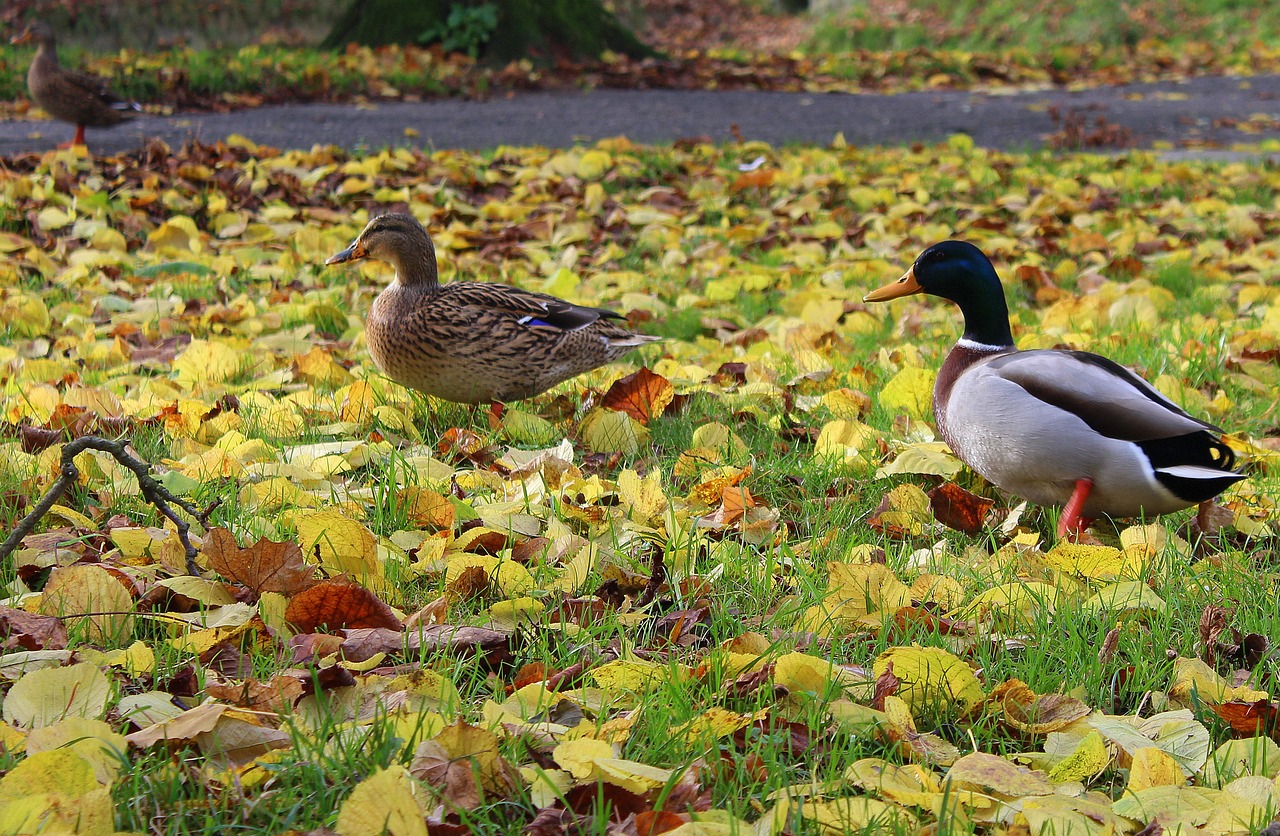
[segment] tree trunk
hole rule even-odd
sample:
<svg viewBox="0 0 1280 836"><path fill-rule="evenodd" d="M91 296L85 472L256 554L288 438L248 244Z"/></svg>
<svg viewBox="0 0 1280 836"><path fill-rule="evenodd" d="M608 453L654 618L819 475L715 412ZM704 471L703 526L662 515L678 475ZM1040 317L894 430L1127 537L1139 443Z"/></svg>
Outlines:
<svg viewBox="0 0 1280 836"><path fill-rule="evenodd" d="M445 40L437 36L450 28L450 16L457 6L469 10L491 5L496 11L496 26L479 48L479 56L488 63L502 64L525 57L546 63L556 57L578 59L597 58L607 50L635 57L655 56L656 52L644 44L597 0L353 0L345 13L337 22L323 44L329 48L340 48L351 42L372 46L395 44L417 45ZM421 38L429 32L438 34L424 42Z"/></svg>

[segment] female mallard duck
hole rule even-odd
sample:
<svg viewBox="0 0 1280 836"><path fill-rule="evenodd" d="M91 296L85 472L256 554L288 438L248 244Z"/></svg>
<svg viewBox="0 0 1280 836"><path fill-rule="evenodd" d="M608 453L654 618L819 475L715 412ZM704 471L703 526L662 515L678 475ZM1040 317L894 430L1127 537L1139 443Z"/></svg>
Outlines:
<svg viewBox="0 0 1280 836"><path fill-rule="evenodd" d="M611 321L623 318L613 311L574 305L555 297L495 283L461 282L439 285L434 244L422 225L411 214L391 213L373 218L349 247L326 260L328 266L370 257L393 265L396 277L374 301L366 323L367 342L374 361L387 376L404 385L458 403L502 402L532 397L570 378L610 362L633 349L659 338L632 333Z"/></svg>
<svg viewBox="0 0 1280 836"><path fill-rule="evenodd" d="M963 241L946 241L927 248L900 279L865 296L865 301L881 301L922 292L954 301L963 313L964 332L941 367L933 394L933 409L940 433L956 455L978 473L1002 489L1036 503L1065 505L1058 524L1059 536L1080 531L1098 516L1159 515L1206 502L1245 476L1233 470L1235 455L1219 436L1221 429L1189 415L1133 372L1102 356L1081 351L1051 349L1020 351L1014 346L1002 285L990 261L978 248Z"/></svg>
<svg viewBox="0 0 1280 836"><path fill-rule="evenodd" d="M36 21L29 24L22 33L10 40L14 44L23 44L38 40L39 45L27 75L28 88L33 100L51 116L76 125L76 134L70 145L85 145L84 131L86 127L107 128L115 126L131 118L139 108L135 103L123 101L108 88L106 81L98 77L63 68L58 61L55 37L51 28L42 22Z"/></svg>

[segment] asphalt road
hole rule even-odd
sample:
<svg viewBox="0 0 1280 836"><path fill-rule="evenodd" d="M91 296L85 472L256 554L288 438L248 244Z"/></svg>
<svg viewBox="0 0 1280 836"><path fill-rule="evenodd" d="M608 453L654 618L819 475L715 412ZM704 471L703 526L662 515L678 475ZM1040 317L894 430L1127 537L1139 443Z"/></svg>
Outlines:
<svg viewBox="0 0 1280 836"><path fill-rule="evenodd" d="M734 126L742 137L778 145L790 143L829 143L839 133L851 144L866 146L938 141L954 133L967 133L981 146L1011 150L1038 148L1063 125L1051 113L1081 115L1086 133L1097 130L1099 118L1113 131L1128 131L1139 148L1158 142L1210 141L1226 146L1280 137L1280 74L1245 78L1224 77L1068 91L1058 89L991 94L945 91L890 95L738 91L609 90L521 93L479 101L448 99L413 103L286 105L223 113L181 113L166 117L146 115L113 130L89 130L89 147L97 154L117 153L139 147L151 136L177 147L192 137L208 143L236 133L277 148L309 148L316 144L334 144L350 149L379 149L389 146L484 149L500 145L568 146L623 135L639 143L665 143L699 136L723 143L734 140ZM43 151L69 139L73 128L57 121L0 121L0 157ZM1265 130L1244 134L1225 121L1252 118Z"/></svg>

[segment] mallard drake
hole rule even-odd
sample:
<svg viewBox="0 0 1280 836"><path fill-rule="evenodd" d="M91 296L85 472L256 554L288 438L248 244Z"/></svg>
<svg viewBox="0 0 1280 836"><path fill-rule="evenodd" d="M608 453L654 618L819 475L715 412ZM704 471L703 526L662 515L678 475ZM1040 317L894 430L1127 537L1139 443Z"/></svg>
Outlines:
<svg viewBox="0 0 1280 836"><path fill-rule="evenodd" d="M1058 525L1059 536L1076 534L1101 514L1117 517L1164 514L1206 502L1245 476L1233 470L1236 457L1215 426L1192 416L1130 370L1103 356L1082 351L1051 349L1019 351L1013 341L1003 289L992 263L976 246L954 239L926 248L901 278L868 294L864 301L877 302L922 292L954 301L963 313L964 331L941 367L933 393L933 410L940 434L956 455L976 472L1005 491L1039 504L1064 506Z"/></svg>
<svg viewBox="0 0 1280 836"><path fill-rule="evenodd" d="M58 61L55 36L52 29L40 20L27 25L23 32L11 39L12 44L24 44L36 40L39 45L27 75L28 88L33 100L51 116L76 125L76 134L70 145L85 145L85 127L104 128L113 127L133 117L133 112L140 109L136 103L124 101L110 90L105 80L99 77L63 68Z"/></svg>
<svg viewBox="0 0 1280 836"><path fill-rule="evenodd" d="M392 283L375 299L366 322L367 343L375 363L386 375L405 386L458 403L504 402L532 397L570 378L610 362L657 337L636 334L615 323L623 317L610 310L575 305L555 297L495 283L469 282L439 283L434 245L425 228L410 214L392 213L372 218L350 246L326 260L327 266L367 258L388 262L396 270Z"/></svg>

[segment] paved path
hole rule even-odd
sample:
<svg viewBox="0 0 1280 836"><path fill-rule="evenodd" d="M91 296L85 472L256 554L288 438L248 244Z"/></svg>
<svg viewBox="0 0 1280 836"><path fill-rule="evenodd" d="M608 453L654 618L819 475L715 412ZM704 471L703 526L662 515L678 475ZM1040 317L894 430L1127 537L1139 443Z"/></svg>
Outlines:
<svg viewBox="0 0 1280 836"><path fill-rule="evenodd" d="M1247 78L1209 78L1068 92L1055 90L992 94L946 91L891 95L782 93L750 91L611 90L521 93L480 102L454 100L368 105L285 105L219 114L187 113L167 117L145 116L111 131L89 131L90 148L101 155L136 148L148 137L160 137L174 147L193 137L209 143L237 132L261 144L284 148L308 148L315 144L336 144L349 149L406 146L482 149L504 144L560 147L621 135L641 143L664 143L703 135L717 142L732 141L734 125L744 138L780 145L788 143L828 143L840 132L849 143L863 146L937 141L957 132L970 134L979 145L1015 151L1043 146L1046 137L1059 129L1049 110L1080 113L1091 131L1099 118L1129 130L1141 148L1158 141L1211 140L1226 145L1280 136L1280 74ZM0 156L44 150L70 138L71 126L56 122L0 121ZM1247 134L1226 126L1222 120L1244 120L1265 114L1268 130Z"/></svg>

